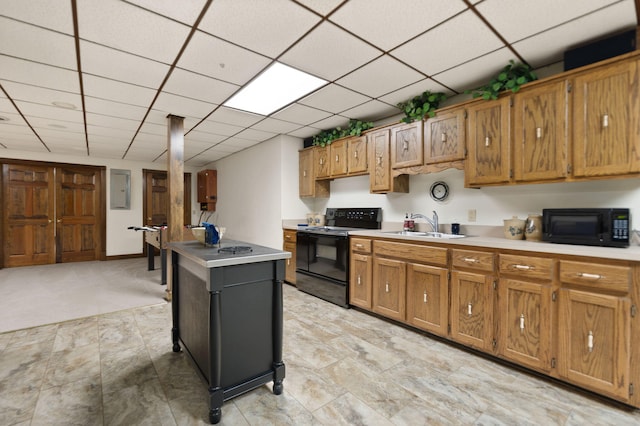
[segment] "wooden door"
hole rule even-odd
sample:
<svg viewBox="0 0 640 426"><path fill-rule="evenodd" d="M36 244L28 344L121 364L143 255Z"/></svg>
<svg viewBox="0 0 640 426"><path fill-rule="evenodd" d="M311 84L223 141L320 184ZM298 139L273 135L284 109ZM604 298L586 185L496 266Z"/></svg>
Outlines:
<svg viewBox="0 0 640 426"><path fill-rule="evenodd" d="M448 281L448 269L411 263L410 263L407 266L407 321L414 326L445 337L448 333L448 306L449 302Z"/></svg>
<svg viewBox="0 0 640 426"><path fill-rule="evenodd" d="M56 189L57 197L56 229L58 248L56 252L57 262L86 261L99 259L101 247L100 226L102 222L101 213L101 173L93 167L88 168L79 166L63 166L56 169Z"/></svg>
<svg viewBox="0 0 640 426"><path fill-rule="evenodd" d="M143 208L144 226L159 226L168 224L169 201L168 196L168 179L166 171L150 170L143 170L145 183L144 190L144 196L145 202ZM187 225L191 224L191 175L185 172L184 177L184 224Z"/></svg>
<svg viewBox="0 0 640 426"><path fill-rule="evenodd" d="M568 95L567 81L558 81L548 84L539 85L529 89L525 89L514 95L514 173L516 181L537 181L564 178L567 174L568 119L567 121Z"/></svg>
<svg viewBox="0 0 640 426"><path fill-rule="evenodd" d="M406 295L406 263L400 261L375 257L373 265L373 311L390 318L402 321L405 321Z"/></svg>
<svg viewBox="0 0 640 426"><path fill-rule="evenodd" d="M55 237L54 214L55 210L54 199L55 188L54 181L54 168L50 166L39 165L3 164L2 168L3 176L3 217L3 259L5 267L46 264L55 263Z"/></svg>
<svg viewBox="0 0 640 426"><path fill-rule="evenodd" d="M372 257L369 255L365 255L357 253L351 253L350 278L350 304L359 307L370 310L372 309Z"/></svg>
<svg viewBox="0 0 640 426"><path fill-rule="evenodd" d="M617 398L628 399L630 370L629 358L631 341L629 320L630 302L628 298L569 289L561 289L559 299L559 334L558 371L559 375L579 385Z"/></svg>
<svg viewBox="0 0 640 426"><path fill-rule="evenodd" d="M391 168L398 168L414 166L419 166L423 164L423 127L422 120L415 122L399 126L394 126L391 131L391 143L390 147L391 159Z"/></svg>
<svg viewBox="0 0 640 426"><path fill-rule="evenodd" d="M475 348L490 351L493 346L493 318L492 277L481 274L453 271L451 277L451 337L460 342Z"/></svg>
<svg viewBox="0 0 640 426"><path fill-rule="evenodd" d="M504 357L539 370L549 371L551 367L550 357L551 349L551 287L547 285L510 279L502 279L499 286L500 302L500 325L499 352Z"/></svg>
<svg viewBox="0 0 640 426"><path fill-rule="evenodd" d="M573 112L574 171L574 176L592 176L617 175L640 171L640 135L638 134L640 109L638 93L637 61L630 61L593 70L576 76L574 82Z"/></svg>
<svg viewBox="0 0 640 426"><path fill-rule="evenodd" d="M463 109L457 109L446 113L438 114L434 117L427 120L424 125L425 164L432 164L436 163L460 160L464 160L465 154L466 139L465 132L465 123L466 111Z"/></svg>
<svg viewBox="0 0 640 426"><path fill-rule="evenodd" d="M505 97L494 101L482 101L472 104L468 108L468 156L465 169L465 180L467 185L474 186L485 184L506 183L510 178L510 97Z"/></svg>

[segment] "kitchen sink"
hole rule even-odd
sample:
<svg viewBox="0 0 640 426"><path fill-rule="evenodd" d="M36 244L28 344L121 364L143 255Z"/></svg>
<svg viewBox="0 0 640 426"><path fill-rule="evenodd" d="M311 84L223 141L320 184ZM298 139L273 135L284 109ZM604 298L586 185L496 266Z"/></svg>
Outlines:
<svg viewBox="0 0 640 426"><path fill-rule="evenodd" d="M432 238L449 239L462 238L467 237L464 235L454 234L435 232L429 232L407 231L383 231L383 233L404 236L427 237Z"/></svg>

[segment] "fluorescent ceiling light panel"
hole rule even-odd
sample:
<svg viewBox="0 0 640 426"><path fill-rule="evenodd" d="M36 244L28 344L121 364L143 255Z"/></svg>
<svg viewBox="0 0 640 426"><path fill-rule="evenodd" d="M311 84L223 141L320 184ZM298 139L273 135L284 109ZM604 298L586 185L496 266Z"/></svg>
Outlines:
<svg viewBox="0 0 640 426"><path fill-rule="evenodd" d="M277 62L276 62L250 83L243 88L224 104L225 106L266 116L313 91L327 83L326 81Z"/></svg>

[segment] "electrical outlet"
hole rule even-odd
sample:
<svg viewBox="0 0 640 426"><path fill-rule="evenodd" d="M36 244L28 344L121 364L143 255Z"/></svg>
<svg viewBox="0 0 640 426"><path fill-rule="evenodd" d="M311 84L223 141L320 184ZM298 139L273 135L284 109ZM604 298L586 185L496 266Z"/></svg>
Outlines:
<svg viewBox="0 0 640 426"><path fill-rule="evenodd" d="M468 212L468 221L471 222L475 222L476 220L476 209L469 209Z"/></svg>

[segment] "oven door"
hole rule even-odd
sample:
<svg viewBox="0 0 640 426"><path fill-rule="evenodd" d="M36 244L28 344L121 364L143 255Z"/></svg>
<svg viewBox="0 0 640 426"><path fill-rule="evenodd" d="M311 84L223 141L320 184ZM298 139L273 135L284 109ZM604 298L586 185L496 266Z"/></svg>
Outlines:
<svg viewBox="0 0 640 426"><path fill-rule="evenodd" d="M311 233L299 232L297 235L296 258L296 267L298 271L307 272L319 276L346 283L348 278L348 237L344 235L316 234Z"/></svg>

